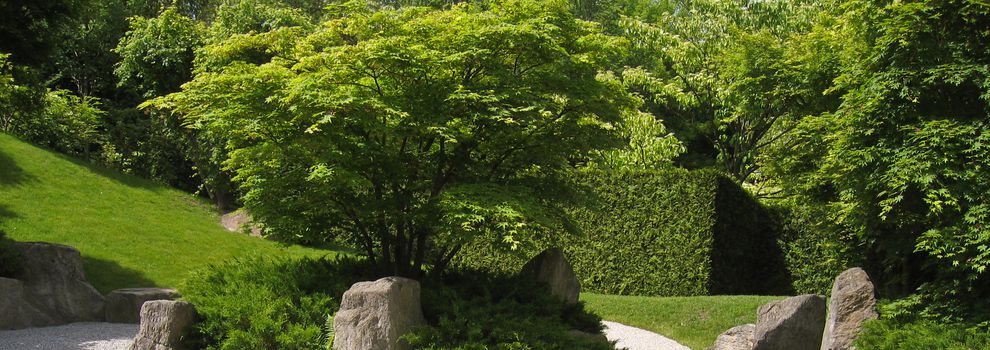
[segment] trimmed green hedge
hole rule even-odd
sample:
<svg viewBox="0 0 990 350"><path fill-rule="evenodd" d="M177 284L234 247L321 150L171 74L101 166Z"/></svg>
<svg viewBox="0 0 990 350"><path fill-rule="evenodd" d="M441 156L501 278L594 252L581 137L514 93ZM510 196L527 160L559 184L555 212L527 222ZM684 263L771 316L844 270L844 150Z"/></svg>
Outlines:
<svg viewBox="0 0 990 350"><path fill-rule="evenodd" d="M584 291L610 294L676 296L720 294L777 294L791 292L782 254L775 241L777 226L769 212L729 179L712 170L690 171L676 169L667 171L621 171L617 172L587 171L576 173L575 180L584 196L565 210L580 233L576 236L562 234L543 238L533 246L511 252L499 250L497 242L484 238L478 239L461 251L455 264L504 272L518 271L528 258L551 246L562 247L576 270Z"/></svg>

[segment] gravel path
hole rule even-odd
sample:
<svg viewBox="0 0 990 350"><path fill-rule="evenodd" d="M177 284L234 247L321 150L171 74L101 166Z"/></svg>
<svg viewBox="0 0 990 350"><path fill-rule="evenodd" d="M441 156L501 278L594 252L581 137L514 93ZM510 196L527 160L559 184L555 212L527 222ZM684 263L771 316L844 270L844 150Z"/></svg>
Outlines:
<svg viewBox="0 0 990 350"><path fill-rule="evenodd" d="M604 332L609 341L617 341L616 348L620 349L625 348L629 350L690 350L689 348L659 334L614 322L607 321L603 321L605 328Z"/></svg>
<svg viewBox="0 0 990 350"><path fill-rule="evenodd" d="M90 323L75 323L61 326L25 329L10 331L0 331L0 350L128 350L139 326L132 324ZM661 335L641 329L609 321L603 321L605 328L605 334L608 339L617 341L617 348L626 348L630 350L690 350L689 348Z"/></svg>
<svg viewBox="0 0 990 350"><path fill-rule="evenodd" d="M88 322L51 327L25 329L9 331L0 331L0 350L128 350L138 330L138 325L133 324L92 323Z"/></svg>

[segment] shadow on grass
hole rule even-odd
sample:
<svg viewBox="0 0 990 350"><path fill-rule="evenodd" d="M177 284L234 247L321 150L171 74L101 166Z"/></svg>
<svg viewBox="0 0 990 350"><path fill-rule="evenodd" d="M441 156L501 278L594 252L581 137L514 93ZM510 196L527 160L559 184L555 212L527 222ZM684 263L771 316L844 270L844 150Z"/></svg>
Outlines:
<svg viewBox="0 0 990 350"><path fill-rule="evenodd" d="M4 152L0 150L0 186L17 185L31 180L34 178L25 172L11 157Z"/></svg>
<svg viewBox="0 0 990 350"><path fill-rule="evenodd" d="M142 272L128 268L123 267L113 261L84 256L83 262L87 280L103 294L106 294L113 290L123 288L152 287L163 287L146 278ZM167 287L176 287L174 286L164 286Z"/></svg>
<svg viewBox="0 0 990 350"><path fill-rule="evenodd" d="M46 151L49 155L54 156L67 161L84 168L91 172L115 181L126 186L151 190L156 192L170 188L169 186L134 175L126 174L121 172L79 157L65 154L48 147L34 143L27 142L33 147ZM14 184L32 179L33 178L30 174L26 174L13 160L0 149L0 186L6 183Z"/></svg>
<svg viewBox="0 0 990 350"><path fill-rule="evenodd" d="M4 204L0 203L0 221L7 219L10 219L18 217L17 213L14 212L7 208Z"/></svg>

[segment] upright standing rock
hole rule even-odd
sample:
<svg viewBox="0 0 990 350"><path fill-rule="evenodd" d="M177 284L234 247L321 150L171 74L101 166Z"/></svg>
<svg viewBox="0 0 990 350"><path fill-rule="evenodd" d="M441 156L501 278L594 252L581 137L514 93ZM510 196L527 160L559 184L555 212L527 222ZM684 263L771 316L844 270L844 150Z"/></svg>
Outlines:
<svg viewBox="0 0 990 350"><path fill-rule="evenodd" d="M52 325L89 321L102 321L104 316L104 298L85 278L80 252L73 247L48 243L30 243L18 242L13 244L20 253L23 263L22 280L24 284L24 296L37 309L52 319Z"/></svg>
<svg viewBox="0 0 990 350"><path fill-rule="evenodd" d="M376 281L355 283L343 296L340 309L334 317L334 335L333 350L400 350L409 348L408 343L399 339L403 335L425 323L420 302L420 287L417 281L400 277L386 277Z"/></svg>
<svg viewBox="0 0 990 350"><path fill-rule="evenodd" d="M130 350L184 350L183 338L185 330L195 322L196 314L193 305L184 301L155 300L145 302L141 309L141 320L138 333L135 338Z"/></svg>
<svg viewBox="0 0 990 350"><path fill-rule="evenodd" d="M754 335L754 350L817 350L821 344L821 338L824 327L826 312L825 297L817 295L802 295L783 300L771 302L759 308L757 322Z"/></svg>
<svg viewBox="0 0 990 350"><path fill-rule="evenodd" d="M829 308L821 346L820 350L850 350L855 348L852 344L865 321L877 318L875 288L867 273L861 268L856 267L846 270L837 277L833 285Z"/></svg>
<svg viewBox="0 0 990 350"><path fill-rule="evenodd" d="M157 300L174 300L180 295L175 289L163 288L127 288L111 291L106 298L105 315L106 322L115 323L140 323L140 312L144 303L148 301Z"/></svg>
<svg viewBox="0 0 990 350"><path fill-rule="evenodd" d="M539 282L543 282L549 285L551 293L569 303L577 303L581 289L580 284L572 267L560 249L552 248L544 251L525 264L522 270L522 274L530 276Z"/></svg>
<svg viewBox="0 0 990 350"><path fill-rule="evenodd" d="M718 336L713 345L705 349L707 350L752 350L754 345L754 336L756 325L752 324L746 324L731 328Z"/></svg>

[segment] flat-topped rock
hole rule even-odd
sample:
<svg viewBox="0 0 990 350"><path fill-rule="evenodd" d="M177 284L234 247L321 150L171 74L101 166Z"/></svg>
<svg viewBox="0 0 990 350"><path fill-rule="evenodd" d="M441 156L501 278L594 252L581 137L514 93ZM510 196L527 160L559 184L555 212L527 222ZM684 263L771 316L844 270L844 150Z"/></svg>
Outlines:
<svg viewBox="0 0 990 350"><path fill-rule="evenodd" d="M53 319L38 310L26 299L24 283L20 280L0 277L0 330L11 330L43 326L57 323Z"/></svg>
<svg viewBox="0 0 990 350"><path fill-rule="evenodd" d="M107 296L105 300L105 314L106 322L115 323L129 323L138 324L140 321L140 314L142 306L145 302L155 300L174 300L180 296L178 292L174 289L166 288L126 288L112 291Z"/></svg>
<svg viewBox="0 0 990 350"><path fill-rule="evenodd" d="M420 287L417 281L400 277L386 277L375 281L355 283L343 296L340 308L334 317L333 327L335 335L332 350L398 350L409 349L409 344L399 338L425 322L420 302Z"/></svg>
<svg viewBox="0 0 990 350"><path fill-rule="evenodd" d="M104 321L104 297L85 279L81 255L75 248L63 245L33 242L18 242L13 245L19 252L23 260L23 268L20 278L24 287L24 297L36 309L45 315L51 321L44 324L33 324L37 326L44 326L64 324L73 322Z"/></svg>

